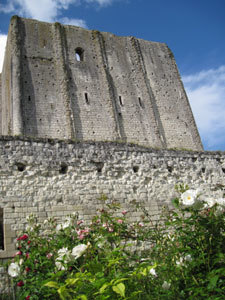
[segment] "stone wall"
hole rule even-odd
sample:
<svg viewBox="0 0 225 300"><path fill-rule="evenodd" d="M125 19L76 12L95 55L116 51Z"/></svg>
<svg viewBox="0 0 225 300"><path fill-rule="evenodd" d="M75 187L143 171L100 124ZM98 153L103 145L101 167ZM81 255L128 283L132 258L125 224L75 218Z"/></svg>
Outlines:
<svg viewBox="0 0 225 300"><path fill-rule="evenodd" d="M0 206L3 210L5 250L0 252L0 257L10 257L15 251L13 243L17 232L24 229L26 222L26 218L30 213L34 213L42 220L52 216L59 217L59 221L72 212L78 212L83 219L90 220L95 213L97 209L102 207L102 201L98 199L103 194L108 197L108 201L117 200L121 203L122 209L131 210L130 202L137 199L156 219L163 205L169 205L172 198L176 195L174 187L178 183L184 183L195 189L200 187L207 193L217 198L223 196L225 183L225 152L199 152L189 151L155 150L139 146L114 143L94 142L78 143L78 142L41 139L33 140L26 138L0 137ZM128 216L132 222L140 216L141 212L132 210Z"/></svg>
<svg viewBox="0 0 225 300"><path fill-rule="evenodd" d="M115 141L132 142L151 147L202 150L202 146L189 103L182 84L173 55L166 44L146 41L132 37L119 37L109 33L88 30L74 26L64 26L58 23L51 24L34 20L24 19L14 16L11 20L8 37L6 55L2 75L2 129L0 134L9 135L18 135L67 139L105 141Z"/></svg>

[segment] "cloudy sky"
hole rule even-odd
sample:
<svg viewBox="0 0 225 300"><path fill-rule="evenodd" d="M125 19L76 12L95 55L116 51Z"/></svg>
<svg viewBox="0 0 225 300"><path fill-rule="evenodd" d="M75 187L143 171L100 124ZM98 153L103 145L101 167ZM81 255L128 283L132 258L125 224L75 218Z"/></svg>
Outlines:
<svg viewBox="0 0 225 300"><path fill-rule="evenodd" d="M133 36L151 41L166 42L173 52L187 92L197 124L205 150L225 150L225 0L0 0L0 69L1 71L5 43L10 19L12 15L17 15L50 22L59 22L112 33L123 36Z"/></svg>

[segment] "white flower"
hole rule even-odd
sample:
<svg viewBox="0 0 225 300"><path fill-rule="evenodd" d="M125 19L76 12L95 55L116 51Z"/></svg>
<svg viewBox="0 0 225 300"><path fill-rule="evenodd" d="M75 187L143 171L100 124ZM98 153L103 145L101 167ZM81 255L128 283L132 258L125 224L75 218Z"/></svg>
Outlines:
<svg viewBox="0 0 225 300"><path fill-rule="evenodd" d="M60 261L56 261L55 264L58 270L65 270L66 269Z"/></svg>
<svg viewBox="0 0 225 300"><path fill-rule="evenodd" d="M218 205L225 207L225 198L220 198L215 200Z"/></svg>
<svg viewBox="0 0 225 300"><path fill-rule="evenodd" d="M171 284L166 281L164 281L163 285L162 283L162 288L166 290L168 290L170 288Z"/></svg>
<svg viewBox="0 0 225 300"><path fill-rule="evenodd" d="M184 258L185 261L190 262L192 261L192 258L190 254L187 254Z"/></svg>
<svg viewBox="0 0 225 300"><path fill-rule="evenodd" d="M70 226L71 224L71 218L69 218L63 223L62 228L64 229Z"/></svg>
<svg viewBox="0 0 225 300"><path fill-rule="evenodd" d="M17 262L15 263L11 263L8 268L8 273L11 277L15 277L19 275L20 271L20 268L18 263Z"/></svg>
<svg viewBox="0 0 225 300"><path fill-rule="evenodd" d="M176 260L176 264L179 266L182 266L184 264L182 256L177 262Z"/></svg>
<svg viewBox="0 0 225 300"><path fill-rule="evenodd" d="M213 198L207 198L203 201L205 202L204 207L205 208L210 208L214 206L216 202Z"/></svg>
<svg viewBox="0 0 225 300"><path fill-rule="evenodd" d="M33 227L29 225L26 226L26 231L33 231Z"/></svg>
<svg viewBox="0 0 225 300"><path fill-rule="evenodd" d="M224 208L222 206L218 206L216 209L215 215L217 216L221 215L224 211Z"/></svg>
<svg viewBox="0 0 225 300"><path fill-rule="evenodd" d="M23 263L23 259L20 259L19 261L19 265L22 265Z"/></svg>
<svg viewBox="0 0 225 300"><path fill-rule="evenodd" d="M83 255L84 251L85 252L88 247L88 246L84 244L79 244L81 245L78 245L72 249L72 254L75 258L76 259Z"/></svg>
<svg viewBox="0 0 225 300"><path fill-rule="evenodd" d="M198 192L194 190L188 190L181 195L182 203L182 204L186 206L190 206L194 204L198 194Z"/></svg>
<svg viewBox="0 0 225 300"><path fill-rule="evenodd" d="M149 272L152 276L157 277L157 274L154 268L151 268Z"/></svg>
<svg viewBox="0 0 225 300"><path fill-rule="evenodd" d="M61 258L62 257L66 255L66 257L69 253L67 246L66 248L64 247L58 250L58 254Z"/></svg>
<svg viewBox="0 0 225 300"><path fill-rule="evenodd" d="M62 224L58 224L56 227L56 231L59 231L63 229L63 228Z"/></svg>

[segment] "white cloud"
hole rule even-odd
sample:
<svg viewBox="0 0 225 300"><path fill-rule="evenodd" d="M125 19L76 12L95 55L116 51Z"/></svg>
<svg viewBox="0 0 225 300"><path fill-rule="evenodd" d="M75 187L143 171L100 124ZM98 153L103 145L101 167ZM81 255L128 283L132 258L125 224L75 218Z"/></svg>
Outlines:
<svg viewBox="0 0 225 300"><path fill-rule="evenodd" d="M0 34L0 74L2 69L3 64L5 49L7 39L7 35Z"/></svg>
<svg viewBox="0 0 225 300"><path fill-rule="evenodd" d="M114 0L31 0L7 0L7 3L3 5L0 4L0 11L7 13L12 13L17 14L24 17L32 18L44 21L52 22L57 21L57 18L61 15L63 10L68 10L71 5L80 5L86 3L92 3L101 7L111 4ZM74 22L72 18L70 22Z"/></svg>
<svg viewBox="0 0 225 300"><path fill-rule="evenodd" d="M78 26L84 28L88 28L86 22L84 20L80 19L76 19L64 17L65 18L61 18L60 17L59 22L67 25L71 25Z"/></svg>
<svg viewBox="0 0 225 300"><path fill-rule="evenodd" d="M77 0L23 0L8 0L6 5L2 6L0 6L0 11L2 11L6 13L13 13L18 14L21 16L28 17L36 19L43 21L47 21L51 22L55 21L56 17L59 15L61 10L67 10L71 4L73 4L77 3Z"/></svg>
<svg viewBox="0 0 225 300"><path fill-rule="evenodd" d="M110 4L115 0L84 0L88 3L96 3L100 5L101 6L105 6Z"/></svg>
<svg viewBox="0 0 225 300"><path fill-rule="evenodd" d="M217 150L223 145L222 147L225 147L225 66L222 66L216 69L205 70L194 74L182 77L190 102L201 137L204 143L205 148L212 150Z"/></svg>

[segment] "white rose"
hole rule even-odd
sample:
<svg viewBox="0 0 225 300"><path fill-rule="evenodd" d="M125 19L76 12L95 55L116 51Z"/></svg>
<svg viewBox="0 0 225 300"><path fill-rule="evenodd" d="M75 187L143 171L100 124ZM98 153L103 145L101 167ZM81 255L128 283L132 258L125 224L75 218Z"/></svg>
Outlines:
<svg viewBox="0 0 225 300"><path fill-rule="evenodd" d="M63 229L63 228L62 224L58 224L56 227L56 231L59 231Z"/></svg>
<svg viewBox="0 0 225 300"><path fill-rule="evenodd" d="M182 204L186 206L190 206L194 204L198 194L197 191L193 190L188 190L181 195Z"/></svg>
<svg viewBox="0 0 225 300"><path fill-rule="evenodd" d="M210 208L214 206L216 202L213 198L207 198L203 201L205 202L204 208Z"/></svg>
<svg viewBox="0 0 225 300"><path fill-rule="evenodd" d="M215 200L218 205L225 207L225 198L220 198Z"/></svg>
<svg viewBox="0 0 225 300"><path fill-rule="evenodd" d="M166 281L164 281L163 285L162 283L162 288L166 290L168 290L170 288L171 284Z"/></svg>
<svg viewBox="0 0 225 300"><path fill-rule="evenodd" d="M69 218L63 223L62 228L64 229L70 226L71 224L71 218Z"/></svg>
<svg viewBox="0 0 225 300"><path fill-rule="evenodd" d="M154 268L151 268L149 272L152 276L157 277L157 274Z"/></svg>
<svg viewBox="0 0 225 300"><path fill-rule="evenodd" d="M221 215L224 211L224 208L222 206L218 206L216 209L215 215L217 216Z"/></svg>
<svg viewBox="0 0 225 300"><path fill-rule="evenodd" d="M83 255L84 251L85 252L88 247L88 246L84 244L79 244L81 245L78 245L72 249L72 254L75 258L76 259Z"/></svg>
<svg viewBox="0 0 225 300"><path fill-rule="evenodd" d="M184 262L183 264L183 258L181 257L177 262L176 260L176 264L179 266L183 266Z"/></svg>
<svg viewBox="0 0 225 300"><path fill-rule="evenodd" d="M58 255L61 256L59 257L68 256L69 252L67 246L66 248L64 247L58 250Z"/></svg>
<svg viewBox="0 0 225 300"><path fill-rule="evenodd" d="M184 258L185 261L190 262L192 261L192 258L190 254L187 254Z"/></svg>
<svg viewBox="0 0 225 300"><path fill-rule="evenodd" d="M17 262L15 263L11 263L8 268L8 273L11 277L15 277L19 275L20 271L20 268L18 263Z"/></svg>
<svg viewBox="0 0 225 300"><path fill-rule="evenodd" d="M60 261L56 261L55 264L58 270L65 270L65 268L61 262Z"/></svg>

